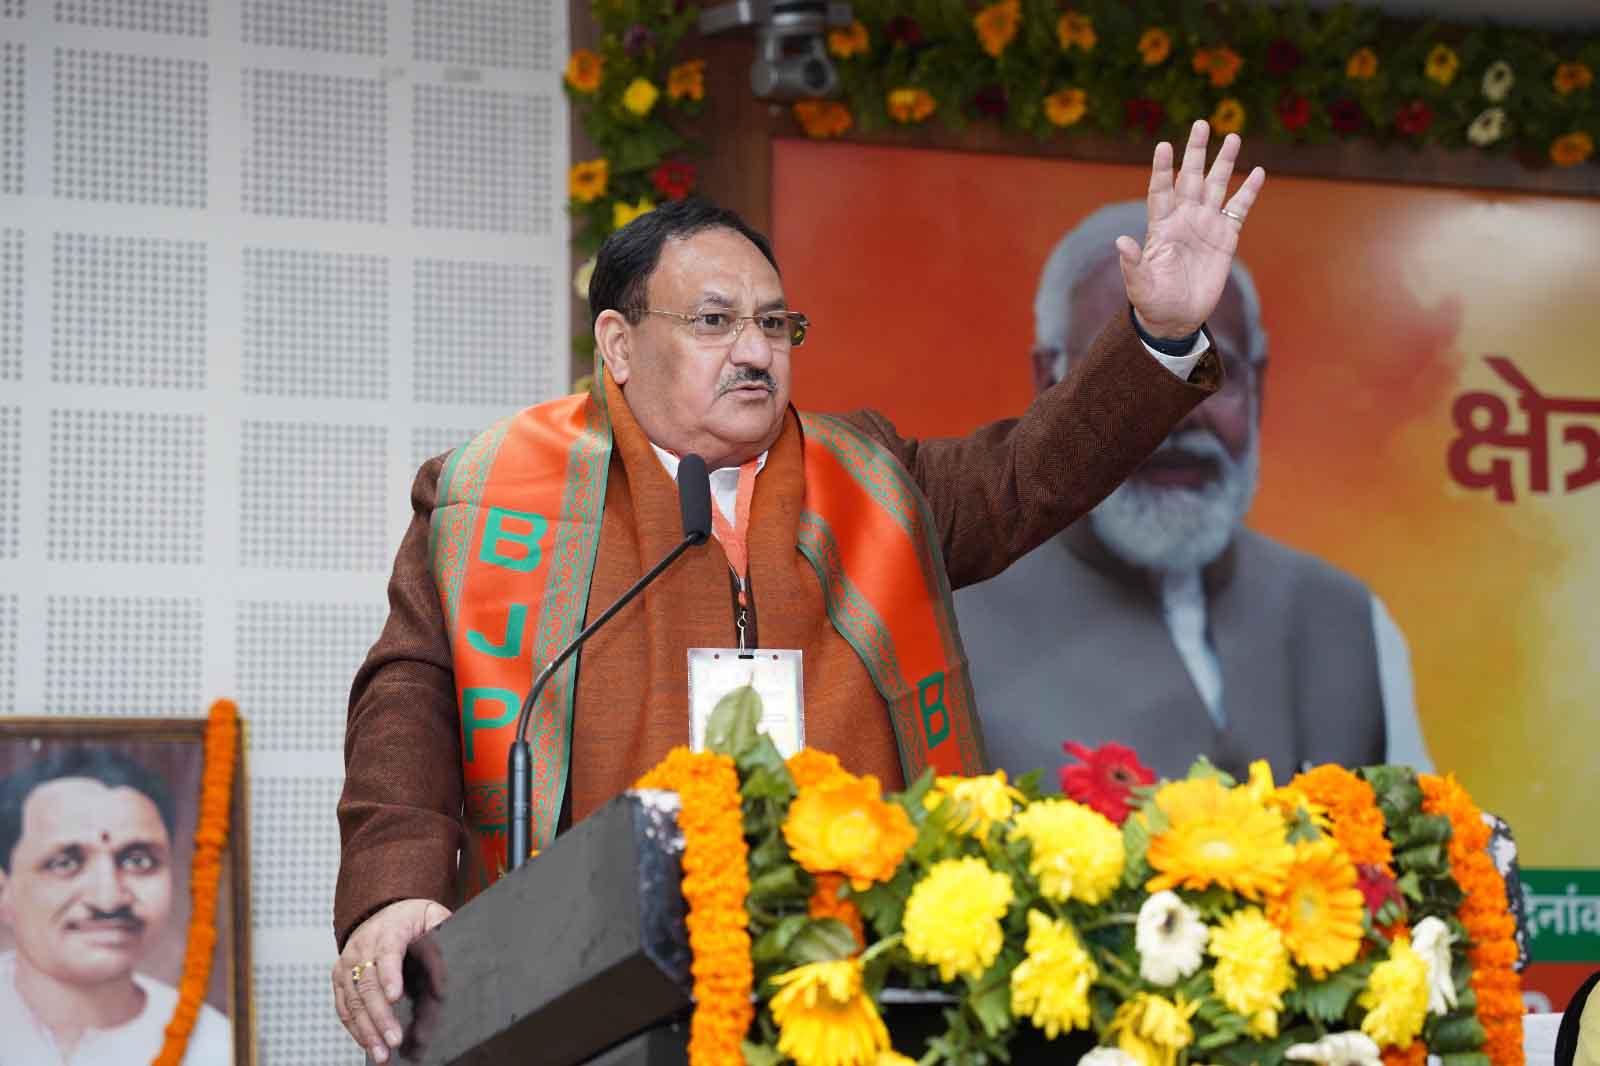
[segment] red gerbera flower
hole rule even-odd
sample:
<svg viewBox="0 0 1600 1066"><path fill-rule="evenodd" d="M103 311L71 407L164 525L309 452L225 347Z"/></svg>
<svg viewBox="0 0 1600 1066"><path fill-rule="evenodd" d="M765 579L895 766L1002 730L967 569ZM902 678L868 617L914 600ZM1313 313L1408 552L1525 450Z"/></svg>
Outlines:
<svg viewBox="0 0 1600 1066"><path fill-rule="evenodd" d="M917 22L911 18L903 15L897 15L889 20L885 27L885 36L892 42L904 45L909 48L915 48L921 45L923 40L923 34Z"/></svg>
<svg viewBox="0 0 1600 1066"><path fill-rule="evenodd" d="M996 84L990 84L979 89L974 98L974 107L982 114L992 118L1003 119L1008 112L1008 99L1003 87Z"/></svg>
<svg viewBox="0 0 1600 1066"><path fill-rule="evenodd" d="M660 195L669 200L679 200L685 198L692 191L696 175L695 167L691 163L677 160L665 160L652 172L651 180Z"/></svg>
<svg viewBox="0 0 1600 1066"><path fill-rule="evenodd" d="M1147 133L1154 134L1160 127L1165 115L1163 105L1158 101L1145 98L1136 98L1125 101L1125 126L1129 128L1142 127Z"/></svg>
<svg viewBox="0 0 1600 1066"><path fill-rule="evenodd" d="M1070 741L1063 744L1063 750L1084 764L1080 766L1062 766L1058 772L1062 791L1070 798L1099 812L1118 825L1125 821L1133 806L1133 787L1154 784L1156 777L1154 772L1140 762L1132 748L1110 741L1095 750Z"/></svg>
<svg viewBox="0 0 1600 1066"><path fill-rule="evenodd" d="M1431 125L1434 116L1432 111L1424 101L1416 99L1404 105L1397 111L1394 122L1396 129L1407 135L1419 136L1425 133Z"/></svg>
<svg viewBox="0 0 1600 1066"><path fill-rule="evenodd" d="M1279 38L1270 45L1266 56L1265 65L1268 73L1276 77L1283 77L1295 71L1303 61L1303 52L1292 42L1285 38Z"/></svg>
<svg viewBox="0 0 1600 1066"><path fill-rule="evenodd" d="M1345 98L1336 101L1328 106L1328 113L1331 127L1336 131L1342 133L1352 133L1358 131L1364 123L1364 114L1359 104L1353 99Z"/></svg>
<svg viewBox="0 0 1600 1066"><path fill-rule="evenodd" d="M1357 864L1358 879L1357 886L1362 894L1365 906L1369 913L1376 916L1385 904L1392 901L1404 908L1404 900L1394 879L1379 866L1368 864Z"/></svg>
<svg viewBox="0 0 1600 1066"><path fill-rule="evenodd" d="M1308 98L1292 92L1283 94L1276 108L1277 116L1286 131L1296 132L1304 128L1309 121L1312 111L1311 104Z"/></svg>

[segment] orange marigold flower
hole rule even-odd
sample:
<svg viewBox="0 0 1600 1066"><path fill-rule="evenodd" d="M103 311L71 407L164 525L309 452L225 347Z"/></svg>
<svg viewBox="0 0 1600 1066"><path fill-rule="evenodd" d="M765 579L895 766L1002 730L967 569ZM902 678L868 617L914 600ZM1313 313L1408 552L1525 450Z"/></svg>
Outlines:
<svg viewBox="0 0 1600 1066"><path fill-rule="evenodd" d="M1237 52L1226 46L1197 49L1192 60L1193 69L1196 73L1208 75L1211 85L1218 88L1223 88L1233 84L1243 64L1243 59Z"/></svg>
<svg viewBox="0 0 1600 1066"><path fill-rule="evenodd" d="M1392 860L1392 846L1386 835L1386 824L1371 785L1350 770L1333 764L1326 764L1297 775L1290 783L1312 801L1327 810L1332 822L1332 834L1349 855L1354 864L1384 867L1386 873Z"/></svg>
<svg viewBox="0 0 1600 1066"><path fill-rule="evenodd" d="M1460 65L1459 57L1454 50L1444 44L1437 44L1430 51L1424 63L1425 76L1441 85L1449 85L1455 77Z"/></svg>
<svg viewBox="0 0 1600 1066"><path fill-rule="evenodd" d="M608 160L603 157L574 164L569 171L569 196L581 203L590 203L604 195L608 187L609 167Z"/></svg>
<svg viewBox="0 0 1600 1066"><path fill-rule="evenodd" d="M1158 27L1151 27L1143 32L1138 42L1137 48L1145 66L1156 66L1165 61L1170 54L1172 46L1171 37L1165 30Z"/></svg>
<svg viewBox="0 0 1600 1066"><path fill-rule="evenodd" d="M828 47L831 54L838 58L845 59L867 51L870 43L867 28L858 20L853 20L849 27L841 29L834 29L829 32L827 38Z"/></svg>
<svg viewBox="0 0 1600 1066"><path fill-rule="evenodd" d="M1090 16L1074 11L1068 11L1059 17L1056 28L1058 43L1063 52L1075 47L1087 52L1093 51L1097 43L1097 36Z"/></svg>
<svg viewBox="0 0 1600 1066"><path fill-rule="evenodd" d="M786 761L786 766L798 789L808 788L836 778L850 779L854 776L844 769L837 757L828 752L807 747L800 750Z"/></svg>
<svg viewBox="0 0 1600 1066"><path fill-rule="evenodd" d="M1376 76L1378 70L1379 62L1377 55L1370 47L1363 47L1358 49L1348 58L1346 66L1346 77L1351 80L1369 80Z"/></svg>
<svg viewBox="0 0 1600 1066"><path fill-rule="evenodd" d="M1585 161L1594 153L1594 143L1592 137L1585 131L1575 131L1556 139L1550 146L1550 158L1559 166L1573 166Z"/></svg>
<svg viewBox="0 0 1600 1066"><path fill-rule="evenodd" d="M891 878L904 854L918 835L903 807L883 800L878 779L872 775L859 778L833 778L801 790L789 809L781 830L795 860L810 873L838 873L846 875L857 890Z"/></svg>
<svg viewBox="0 0 1600 1066"><path fill-rule="evenodd" d="M1021 20L1021 0L1000 0L983 7L973 18L974 29L985 52L991 56L998 58L1015 37Z"/></svg>
<svg viewBox="0 0 1600 1066"><path fill-rule="evenodd" d="M821 99L798 100L793 106L793 114L807 135L819 139L842 135L853 126L853 117L848 107L841 102Z"/></svg>
<svg viewBox="0 0 1600 1066"><path fill-rule="evenodd" d="M935 111L937 105L933 97L924 89L903 87L889 91L887 98L887 110L890 117L899 122L909 124L923 121Z"/></svg>
<svg viewBox="0 0 1600 1066"><path fill-rule="evenodd" d="M1413 1040L1404 1049L1393 1046L1384 1048L1381 1053L1384 1066L1425 1066L1428 1056L1427 1044L1421 1040Z"/></svg>
<svg viewBox="0 0 1600 1066"><path fill-rule="evenodd" d="M859 949L865 947L865 934L862 916L853 901L840 897L846 881L841 874L824 873L816 875L816 886L808 902L808 916L818 919L831 918L841 921L851 930Z"/></svg>
<svg viewBox="0 0 1600 1066"><path fill-rule="evenodd" d="M1246 112L1241 102L1236 97L1227 97L1220 101L1209 119L1210 125L1215 132L1223 135L1238 132L1244 127Z"/></svg>
<svg viewBox="0 0 1600 1066"><path fill-rule="evenodd" d="M668 98L675 101L685 99L698 102L704 98L704 71L706 63L704 59L691 59L678 64L669 69L667 80Z"/></svg>
<svg viewBox="0 0 1600 1066"><path fill-rule="evenodd" d="M1084 90L1076 88L1066 88L1058 91L1045 98L1044 107L1047 119L1054 125L1060 127L1067 127L1077 124L1087 112L1087 95Z"/></svg>
<svg viewBox="0 0 1600 1066"><path fill-rule="evenodd" d="M1553 77L1553 86L1560 95L1566 96L1576 91L1589 88L1593 81L1593 72L1586 63L1575 61L1558 64Z"/></svg>
<svg viewBox="0 0 1600 1066"><path fill-rule="evenodd" d="M575 51L569 59L565 73L565 82L575 90L584 93L592 93L598 89L603 71L604 57L588 48L582 48Z"/></svg>

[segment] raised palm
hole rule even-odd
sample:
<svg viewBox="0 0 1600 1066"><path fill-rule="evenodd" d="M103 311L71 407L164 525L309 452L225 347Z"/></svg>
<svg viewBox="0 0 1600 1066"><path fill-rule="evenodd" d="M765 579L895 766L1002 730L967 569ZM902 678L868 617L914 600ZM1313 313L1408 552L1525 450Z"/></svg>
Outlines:
<svg viewBox="0 0 1600 1066"><path fill-rule="evenodd" d="M1210 128L1203 119L1193 124L1180 169L1173 178L1173 148L1165 141L1156 146L1147 201L1147 237L1142 247L1130 237L1119 237L1117 246L1127 294L1144 328L1157 337L1174 338L1189 335L1203 324L1218 304L1238 242L1241 226L1265 181L1265 172L1257 166L1229 200L1226 194L1242 141L1236 134L1226 136L1208 175L1204 169Z"/></svg>

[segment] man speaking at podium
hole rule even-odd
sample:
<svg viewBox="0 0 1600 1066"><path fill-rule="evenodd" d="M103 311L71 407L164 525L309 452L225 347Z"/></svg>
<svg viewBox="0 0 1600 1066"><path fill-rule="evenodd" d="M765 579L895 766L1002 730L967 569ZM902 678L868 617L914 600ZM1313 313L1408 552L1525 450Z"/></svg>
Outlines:
<svg viewBox="0 0 1600 1066"><path fill-rule="evenodd" d="M780 745L812 744L893 789L930 765L945 773L980 773L987 767L949 591L995 575L1101 501L1219 383L1221 370L1202 329L1224 286L1242 225L1265 179L1259 167L1228 197L1240 138L1229 134L1206 173L1207 124L1195 123L1176 177L1170 144L1155 148L1145 243L1117 240L1128 305L1110 318L1085 358L1023 414L959 439L905 441L881 415L818 416L789 407L791 359L809 323L788 305L770 244L731 213L692 200L664 205L613 234L599 252L589 291L599 365L591 392L531 407L420 469L413 488L414 517L395 559L387 625L354 681L348 716L335 932L343 951L332 972L335 1006L348 1031L380 1063L401 1038L390 1004L399 997L404 949L506 865L506 761L519 705L537 674L662 558L683 549L674 475L697 455L711 472L715 541L685 553L584 645L581 661L557 669L530 708L532 844L536 849L625 789L676 745L689 743L710 698L696 671L755 648L768 683L793 695L792 719L777 724Z"/></svg>

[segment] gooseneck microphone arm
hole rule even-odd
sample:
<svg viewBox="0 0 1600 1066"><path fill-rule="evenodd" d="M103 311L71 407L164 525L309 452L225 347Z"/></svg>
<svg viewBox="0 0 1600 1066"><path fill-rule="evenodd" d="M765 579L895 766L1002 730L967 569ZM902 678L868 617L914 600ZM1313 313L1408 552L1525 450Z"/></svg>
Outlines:
<svg viewBox="0 0 1600 1066"><path fill-rule="evenodd" d="M509 798L508 867L514 872L525 863L531 848L531 754L525 735L526 726L539 695L555 672L582 647L586 640L633 600L688 548L705 542L711 531L711 505L708 475L704 461L697 455L686 455L679 463L678 484L685 537L664 558L648 571L598 617L581 631L538 675L523 702L517 718L508 760L507 789Z"/></svg>

